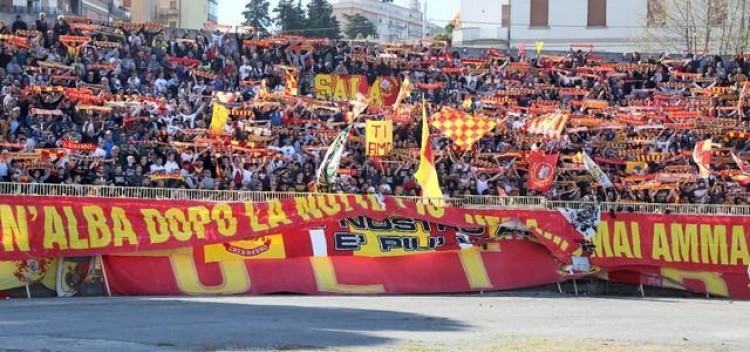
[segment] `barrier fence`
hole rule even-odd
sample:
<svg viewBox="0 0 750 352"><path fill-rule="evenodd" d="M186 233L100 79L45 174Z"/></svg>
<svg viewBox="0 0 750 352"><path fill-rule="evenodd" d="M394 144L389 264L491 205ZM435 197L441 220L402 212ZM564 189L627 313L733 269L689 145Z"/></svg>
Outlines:
<svg viewBox="0 0 750 352"><path fill-rule="evenodd" d="M216 202L266 202L270 200L310 196L319 194L304 192L269 192L157 188L125 187L67 184L36 184L0 182L0 195L56 196L121 198L175 200L190 200ZM460 198L439 199L434 201L456 207L482 209L545 209L568 208L579 209L593 206L593 202L549 200L543 197L529 197L467 196ZM711 215L750 216L750 206L738 205L637 203L636 203L602 202L601 206L603 211L629 212L657 214L662 213L669 213L677 215ZM398 197L403 202L417 202L423 200L419 197Z"/></svg>

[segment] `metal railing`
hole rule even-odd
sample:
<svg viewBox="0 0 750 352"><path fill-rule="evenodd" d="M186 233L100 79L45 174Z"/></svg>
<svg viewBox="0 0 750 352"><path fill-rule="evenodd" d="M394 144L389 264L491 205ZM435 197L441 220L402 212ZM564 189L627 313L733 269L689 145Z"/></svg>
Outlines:
<svg viewBox="0 0 750 352"><path fill-rule="evenodd" d="M311 196L320 194L305 192L270 192L157 188L118 187L110 186L63 184L37 184L0 182L0 195L55 196L117 198L171 200L188 200L218 202L264 202L272 200ZM441 199L440 202L450 206L472 209L523 209L534 210L547 209L551 210L559 208L578 209L592 207L594 203L579 201L555 201L540 197L467 196L460 198ZM750 206L700 204L617 203L603 202L600 207L604 213L609 211L660 214L670 213L676 215L711 215L750 216ZM398 197L403 202L419 202L423 200L419 197Z"/></svg>

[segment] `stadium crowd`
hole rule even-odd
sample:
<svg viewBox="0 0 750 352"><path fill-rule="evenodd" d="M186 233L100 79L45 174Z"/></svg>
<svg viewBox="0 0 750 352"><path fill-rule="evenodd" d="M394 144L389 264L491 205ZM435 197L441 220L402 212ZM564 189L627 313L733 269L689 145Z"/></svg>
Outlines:
<svg viewBox="0 0 750 352"><path fill-rule="evenodd" d="M357 123L346 147L338 178L325 185L326 191L417 196L420 191L414 175L418 166L421 135L422 96L426 96L429 114L446 107L496 121L497 125L468 150L461 150L433 128L432 141L440 184L446 196L542 196L556 200L602 200L630 202L724 204L749 204L743 159L747 158L750 137L744 85L750 72L750 56L726 57L688 54L683 56L626 54L616 62L606 62L583 46L558 57L522 51L511 54L492 49L472 55L431 40L415 45L312 40L292 36L260 38L245 27L230 31L214 26L191 36L153 24L123 23L111 25L70 18L47 19L42 14L34 24L18 20L1 28L0 81L3 104L0 116L0 181L5 182L256 191L307 192L316 189L316 172L329 145L351 117L351 103L330 102L315 95L315 74L357 74L397 92L377 77L410 78L412 90L399 109L371 106L360 119L394 119L393 152L380 158L368 158L364 150L364 128ZM534 150L558 155L553 185L547 191L529 190L530 164L527 156ZM697 142L713 140L710 176L703 178L693 155ZM232 113L221 133L211 133L213 104L224 104ZM614 184L604 188L581 161L582 150L593 159ZM562 125L535 134L529 127L542 117L565 115ZM292 78L298 95L285 94Z"/></svg>

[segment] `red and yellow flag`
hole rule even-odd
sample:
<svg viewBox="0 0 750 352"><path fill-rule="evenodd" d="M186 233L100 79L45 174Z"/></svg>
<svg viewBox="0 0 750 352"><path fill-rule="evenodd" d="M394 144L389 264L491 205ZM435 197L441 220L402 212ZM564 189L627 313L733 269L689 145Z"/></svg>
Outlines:
<svg viewBox="0 0 750 352"><path fill-rule="evenodd" d="M397 110L400 106L403 100L410 96L411 94L411 85L408 76L403 80L396 101L394 104L394 110Z"/></svg>
<svg viewBox="0 0 750 352"><path fill-rule="evenodd" d="M418 169L414 176L422 189L422 194L423 202L432 204L438 206L444 205L443 194L440 187L433 154L431 147L429 126L426 108L426 104L423 97L423 114L421 144L420 159L420 164Z"/></svg>
<svg viewBox="0 0 750 352"><path fill-rule="evenodd" d="M496 122L488 118L480 116L474 116L461 111L448 108L443 108L441 111L433 115L431 125L442 132L443 134L454 142L459 149L466 150L471 149L474 144L486 134L495 128Z"/></svg>
<svg viewBox="0 0 750 352"><path fill-rule="evenodd" d="M546 193L553 186L555 179L555 172L559 154L557 153L551 154L547 154L542 150L536 150L531 152L529 159L529 176L527 184L528 189Z"/></svg>
<svg viewBox="0 0 750 352"><path fill-rule="evenodd" d="M552 113L554 114L545 115L532 119L527 126L527 133L534 134L543 135L550 138L560 138L570 118L568 114Z"/></svg>
<svg viewBox="0 0 750 352"><path fill-rule="evenodd" d="M696 143L696 145L693 154L693 161L697 164L700 174L700 178L705 179L709 178L711 172L710 168L711 158L712 141L709 139Z"/></svg>
<svg viewBox="0 0 750 352"><path fill-rule="evenodd" d="M285 91L285 95L296 96L300 93L298 88L299 84L294 70L287 69L285 72L286 80Z"/></svg>

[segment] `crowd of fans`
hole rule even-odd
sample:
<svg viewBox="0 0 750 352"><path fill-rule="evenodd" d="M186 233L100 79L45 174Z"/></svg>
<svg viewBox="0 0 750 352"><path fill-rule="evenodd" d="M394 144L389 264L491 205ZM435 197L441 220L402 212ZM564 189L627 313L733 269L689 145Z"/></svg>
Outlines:
<svg viewBox="0 0 750 352"><path fill-rule="evenodd" d="M407 46L295 38L261 38L250 31L205 30L191 36L150 24L109 25L59 17L51 23L42 13L34 24L18 20L1 28L0 76L3 104L0 116L0 178L1 182L110 185L117 186L254 191L312 191L316 185L316 172L329 144L347 121L350 105L316 100L314 75L324 73L365 75L370 85L380 76L409 77L414 89L399 111L377 106L362 113L364 118L396 120L392 154L375 160L364 155L363 128L358 123L342 158L340 175L327 186L327 191L415 196L421 192L415 179L421 136L421 96L426 96L431 113L447 106L496 120L499 124L470 150L456 150L448 139L436 132L432 137L440 183L446 196L542 196L557 200L603 200L627 202L748 204L743 171L730 153L743 160L750 147L744 86L750 71L748 56L687 55L674 60L667 55L626 54L616 62L606 62L585 50L573 50L563 56L502 53L494 48L475 56L434 43ZM527 189L528 165L524 157L532 148L561 153L553 187L543 194ZM529 122L541 114L564 112L572 116L558 138L527 133ZM711 138L715 144L710 178L701 179L691 153L697 142ZM593 157L616 186L605 190L594 180L575 158L581 150ZM211 134L212 106L222 100L234 111L222 135ZM283 96L289 66L295 68L299 97ZM279 99L257 99L266 89Z"/></svg>

